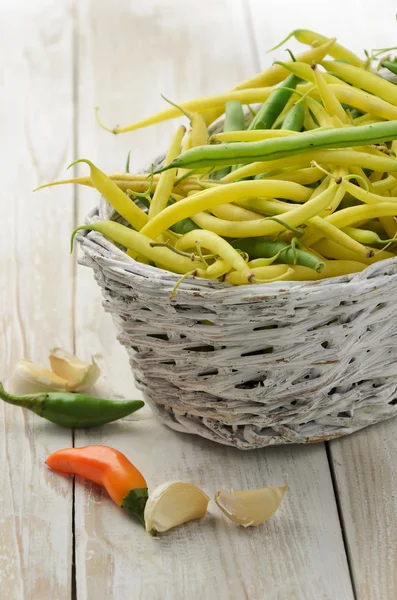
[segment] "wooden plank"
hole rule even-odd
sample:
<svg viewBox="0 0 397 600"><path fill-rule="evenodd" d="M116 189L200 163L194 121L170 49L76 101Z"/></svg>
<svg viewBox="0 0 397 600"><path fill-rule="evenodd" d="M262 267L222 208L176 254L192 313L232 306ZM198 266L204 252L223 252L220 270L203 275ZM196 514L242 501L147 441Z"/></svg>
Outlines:
<svg viewBox="0 0 397 600"><path fill-rule="evenodd" d="M292 39L279 49L268 53L269 49L276 45L292 31L299 28L310 29L331 37L336 37L340 43L362 56L364 49L381 48L395 45L395 0L380 0L374 3L370 0L359 0L355 2L347 2L343 0L335 0L329 3L321 3L321 8L317 0L306 0L300 4L292 0L277 0L277 10L272 13L267 2L260 0L247 0L252 28L257 44L257 54L260 60L261 67L271 64L273 60L283 60L290 57L285 53L285 47L294 50L303 47ZM369 26L376 21L376 27Z"/></svg>
<svg viewBox="0 0 397 600"><path fill-rule="evenodd" d="M38 362L46 362L49 348L58 345L73 349L73 267L68 255L68 239L73 223L73 203L67 190L59 190L56 195L43 192L32 195L32 187L59 176L60 168L71 157L73 144L72 21L68 2L37 1L32 3L27 0L14 3L2 3L0 10L0 52L3 64L0 85L1 173L2 190L0 200L2 227L0 243L0 374L3 381L8 378L12 365L23 356ZM72 486L66 478L56 477L45 468L44 461L49 453L72 443L71 432L57 427L19 408L0 405L0 468L3 475L0 490L0 578L1 597L16 600L52 598L70 600L71 590L72 528Z"/></svg>
<svg viewBox="0 0 397 600"><path fill-rule="evenodd" d="M259 487L267 483L282 483L284 472L289 474L290 490L280 513L264 527L243 531L227 523L211 502L209 517L202 523L182 527L155 541L132 522L95 486L79 480L76 489L76 573L78 597L83 599L112 597L118 599L133 594L135 598L167 599L192 598L291 598L310 600L321 597L348 600L353 598L324 445L294 448L274 448L259 452L242 453L201 439L172 432L150 418L138 421L131 419L95 431L76 433L76 445L100 443L114 446L127 454L146 475L151 487L170 479L190 480L201 486L212 496L218 486ZM132 147L132 168L140 167L165 148L176 124L170 123L116 138L94 126L91 107L100 104L102 118L107 124L123 123L142 117L164 106L158 95L163 92L174 100L221 90L256 71L252 34L243 2L210 1L190 2L188 11L183 1L119 2L116 12L105 2L79 2L79 154L89 156L104 169L122 169L128 149ZM116 390L132 396L136 394L124 350L116 344L113 325L100 307L99 293L88 270L79 268L76 301L76 332L78 354L101 353L102 366ZM79 217L80 222L96 200L95 192L81 189Z"/></svg>
<svg viewBox="0 0 397 600"><path fill-rule="evenodd" d="M396 482L397 469L394 457L397 449L394 432L396 424L394 419L344 439L333 441L330 445L333 465L356 593L358 600L380 600L397 597L397 580L395 575L397 558L397 527L395 521L397 505ZM250 0L252 19L257 36L260 57L264 57L266 48L272 47L294 28L303 26L327 35L337 37L338 41L362 55L363 48L371 49L393 46L395 42L395 3L391 0L381 0L375 4L367 0L362 0L358 3L351 3L338 0L321 6L321 15L318 9L318 3L312 0L296 4L286 0L277 3L277 8L283 15L283 29L266 27L268 12L265 4L259 0ZM282 57L283 49L269 53L267 60ZM289 41L288 46L294 49L299 46ZM369 27L368 23L375 23L377 27Z"/></svg>
<svg viewBox="0 0 397 600"><path fill-rule="evenodd" d="M352 436L331 444L331 451L337 484L337 488L343 519L354 582L358 600L380 600L397 597L397 580L396 575L397 553L397 530L395 519L397 508L397 495L396 491L397 471L396 459L397 443L395 433L397 420L392 420L363 430Z"/></svg>

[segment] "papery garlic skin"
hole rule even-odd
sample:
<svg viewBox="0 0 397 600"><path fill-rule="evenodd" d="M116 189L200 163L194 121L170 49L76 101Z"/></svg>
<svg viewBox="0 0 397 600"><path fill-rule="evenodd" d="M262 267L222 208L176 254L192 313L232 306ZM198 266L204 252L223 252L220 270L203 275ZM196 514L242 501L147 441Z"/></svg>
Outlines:
<svg viewBox="0 0 397 600"><path fill-rule="evenodd" d="M193 484L179 481L167 482L158 486L150 495L146 504L144 514L146 530L153 534L167 531L172 528L192 520L203 518L207 511L209 501L209 497L199 488Z"/></svg>
<svg viewBox="0 0 397 600"><path fill-rule="evenodd" d="M56 391L66 391L68 388L68 382L53 372L38 365L31 361L24 359L20 359L16 365L9 381L9 386L13 393L19 395Z"/></svg>
<svg viewBox="0 0 397 600"><path fill-rule="evenodd" d="M216 504L227 517L236 523L245 527L254 526L258 525L266 521L273 516L278 509L288 488L287 482L284 486L271 486L257 490L237 491L222 489L216 492L215 497Z"/></svg>
<svg viewBox="0 0 397 600"><path fill-rule="evenodd" d="M83 391L94 385L100 374L100 370L93 359L91 364L83 361L71 353L59 347L53 348L50 352L49 358L52 370L56 374L67 381L69 391Z"/></svg>

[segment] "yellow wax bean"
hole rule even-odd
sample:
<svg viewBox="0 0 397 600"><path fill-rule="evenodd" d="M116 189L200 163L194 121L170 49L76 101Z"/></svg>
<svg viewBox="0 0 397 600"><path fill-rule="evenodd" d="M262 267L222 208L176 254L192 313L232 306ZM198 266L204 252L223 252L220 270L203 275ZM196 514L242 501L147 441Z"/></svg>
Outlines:
<svg viewBox="0 0 397 600"><path fill-rule="evenodd" d="M204 213L191 215L192 220L204 228L214 232L223 237L235 238L271 236L288 228L279 222L268 219L238 222L219 219L208 214ZM331 201L335 193L338 186L334 184L317 197L289 210L282 215L282 221L289 226L296 227L304 223L323 210Z"/></svg>
<svg viewBox="0 0 397 600"><path fill-rule="evenodd" d="M260 87L249 89L233 90L216 95L203 97L182 102L177 106L171 106L151 116L125 126L117 127L110 131L116 134L135 130L156 124L171 119L180 117L184 115L184 111L198 112L202 113L208 109L218 109L222 115L226 102L233 100L237 100L244 104L253 104L265 101L273 91L273 87Z"/></svg>
<svg viewBox="0 0 397 600"><path fill-rule="evenodd" d="M344 185L347 192L348 192L355 198L367 204L376 204L385 202L389 203L393 202L397 202L397 197L384 196L382 195L369 192L345 180Z"/></svg>
<svg viewBox="0 0 397 600"><path fill-rule="evenodd" d="M373 244L377 244L382 243L382 241L377 233L371 230L367 229L363 229L355 227L350 226L346 227L342 230L344 232L354 240L366 245ZM383 243L386 244L386 242Z"/></svg>
<svg viewBox="0 0 397 600"><path fill-rule="evenodd" d="M307 82L316 84L316 79L311 65L301 62L297 61L295 62L290 62L286 63L282 62L278 62L276 63L284 67L289 71L301 79L306 80ZM324 73L325 80L329 83L342 83L338 78L333 75L328 73ZM317 61L313 61L314 63Z"/></svg>
<svg viewBox="0 0 397 600"><path fill-rule="evenodd" d="M262 196L279 196L288 199L307 199L310 195L310 191L296 183L283 181L271 180L256 180L234 183L231 185L224 185L207 189L166 208L149 222L142 231L146 235L154 239L172 225L181 220L218 205L234 202L240 199Z"/></svg>
<svg viewBox="0 0 397 600"><path fill-rule="evenodd" d="M292 271L290 265L270 265L268 266L259 267L251 269L253 274L252 283L259 282L265 282L269 283L282 280ZM247 280L237 271L234 271L227 274L225 278L225 281L234 285L243 285L247 284Z"/></svg>
<svg viewBox="0 0 397 600"><path fill-rule="evenodd" d="M392 203L390 202L383 202L385 203L373 204L369 204L351 207L337 211L328 217L326 219L340 229L364 221L375 218L379 218L385 216L397 216L397 202Z"/></svg>
<svg viewBox="0 0 397 600"><path fill-rule="evenodd" d="M159 180L150 205L148 214L150 220L164 209L167 204L175 182L176 173L176 169L171 169L162 173ZM165 159L165 165L169 164L179 155L182 141L182 140L186 132L185 126L180 126L173 137Z"/></svg>
<svg viewBox="0 0 397 600"><path fill-rule="evenodd" d="M303 266L297 265L293 267L294 271L287 279L293 281L300 281L325 279L347 275L364 270L368 265L360 261L360 262L345 260L334 260L330 261L325 261L325 266L322 272L318 273L313 270ZM308 271L312 271L309 275Z"/></svg>
<svg viewBox="0 0 397 600"><path fill-rule="evenodd" d="M348 170L350 170L350 174L358 176L356 180L358 184L359 187L372 193L374 192L371 181L369 179L362 168L353 166Z"/></svg>
<svg viewBox="0 0 397 600"><path fill-rule="evenodd" d="M150 187L150 180L134 180L118 179L112 176L109 176L116 185L121 189L125 191L128 189L141 193L147 191ZM77 184L93 188L94 186L90 177L79 177L66 180L61 180L41 185L32 191L37 191L44 188L67 184ZM153 180L152 190L157 186L157 180Z"/></svg>
<svg viewBox="0 0 397 600"><path fill-rule="evenodd" d="M374 253L372 249L366 247L361 243L355 239L352 238L347 231L342 231L330 223L325 219L316 216L310 219L310 226L321 233L324 236L357 254L360 258L360 259L372 256Z"/></svg>
<svg viewBox="0 0 397 600"><path fill-rule="evenodd" d="M69 166L82 162L86 163L90 168L90 176L94 186L108 201L115 210L129 223L136 229L139 230L148 222L148 217L109 177L99 169L90 161L86 159L78 159Z"/></svg>
<svg viewBox="0 0 397 600"><path fill-rule="evenodd" d="M318 128L318 127L311 114L307 105L305 106L304 119L304 129L308 131L314 130Z"/></svg>
<svg viewBox="0 0 397 600"><path fill-rule="evenodd" d="M345 186L340 186L337 191L334 198L331 203L329 207L325 210L322 216L327 216L333 213L338 208L346 193L346 189ZM341 167L332 172L338 177L342 177L342 178L348 174L348 169Z"/></svg>
<svg viewBox="0 0 397 600"><path fill-rule="evenodd" d="M393 175L389 175L383 179L378 180L380 181L376 181L372 184L372 188L373 186L375 192L379 194L383 194L391 189L396 186L396 179Z"/></svg>
<svg viewBox="0 0 397 600"><path fill-rule="evenodd" d="M264 72L257 75L237 85L233 90L217 95L199 98L183 102L179 105L181 109L202 113L207 125L223 113L226 102L233 100L237 100L244 104L251 104L265 101L273 90L273 86L287 77L288 71L280 65L274 65ZM182 116L183 112L176 107L172 106L151 116L131 124L110 130L116 134L134 130L161 122L170 119ZM323 59L334 42L334 40L330 40L321 46L310 50L297 57L302 62L317 62Z"/></svg>
<svg viewBox="0 0 397 600"><path fill-rule="evenodd" d="M258 220L263 219L263 216L251 210L232 204L226 204L211 208L211 211L215 216L222 219L226 219L232 221L243 221Z"/></svg>
<svg viewBox="0 0 397 600"><path fill-rule="evenodd" d="M314 75L314 79L318 89L321 99L326 110L329 115L338 117L342 123L349 124L349 120L343 108L334 94L332 88L328 84L324 75L318 68L317 65L312 65L311 69L312 69Z"/></svg>
<svg viewBox="0 0 397 600"><path fill-rule="evenodd" d="M353 125L358 126L358 125L374 123L383 121L380 117L376 117L376 116L369 113L367 113L363 115L352 120Z"/></svg>
<svg viewBox="0 0 397 600"><path fill-rule="evenodd" d="M390 190L394 187L395 187L397 182L395 177L389 174L386 178L382 179L379 180L372 183L373 188L376 193L382 194Z"/></svg>
<svg viewBox="0 0 397 600"><path fill-rule="evenodd" d="M381 251L375 250L375 254L371 257L363 258L331 240L325 238L312 245L309 250L314 250L320 253L324 257L332 259L343 259L363 262L367 264L371 264L395 256L391 253L386 251Z"/></svg>
<svg viewBox="0 0 397 600"><path fill-rule="evenodd" d="M73 234L72 241L77 231L85 229L96 231L103 234L104 236L134 252L138 255L142 255L154 262L159 266L174 272L183 274L190 272L195 269L204 267L202 263L180 255L165 247L151 247L153 240L142 234L114 221L100 221L78 227Z"/></svg>
<svg viewBox="0 0 397 600"><path fill-rule="evenodd" d="M196 105L195 110L202 112L207 125L214 121L225 111L225 105L228 100L238 100L243 104L253 104L256 102L264 102L266 98L262 100L254 99L249 100L244 92L249 88L251 92L256 88L264 88L264 86L270 86L266 89L273 91L273 86L282 81L288 77L288 70L279 65L273 65L264 71L239 83L231 90L225 94L226 99L217 105L212 100L209 104L207 111L201 104ZM313 62L319 62L325 57L335 41L335 38L326 41L320 46L308 50L297 56L297 60L301 62L310 64ZM240 97L237 92L243 92ZM230 95L235 91L235 95Z"/></svg>
<svg viewBox="0 0 397 600"><path fill-rule="evenodd" d="M272 257L268 258L262 258L254 259L249 261L248 264L252 269L254 268L270 266L276 259L279 254L281 253L278 253L278 254Z"/></svg>
<svg viewBox="0 0 397 600"><path fill-rule="evenodd" d="M373 187L373 184L380 181L383 177L384 173L380 172L373 172L373 173L369 175L368 179L370 182Z"/></svg>
<svg viewBox="0 0 397 600"><path fill-rule="evenodd" d="M196 113L192 116L191 123L191 147L195 147L205 145L208 143L208 131L207 126L203 117L200 113Z"/></svg>
<svg viewBox="0 0 397 600"><path fill-rule="evenodd" d="M293 30L282 42L270 50L275 50L288 41L291 37L295 37L296 40L303 44L316 47L317 45L326 43L329 38L311 30L301 29ZM338 59L346 60L350 63L358 67L365 67L365 62L352 52L336 42L333 43L328 52L333 58Z"/></svg>
<svg viewBox="0 0 397 600"><path fill-rule="evenodd" d="M251 163L233 171L224 177L222 181L230 182L277 169L281 169L292 166L301 166L308 165L313 161L326 165L330 165L357 166L374 170L379 170L391 172L397 172L397 160L390 157L375 156L367 152L361 152L354 150L335 150L327 150L309 151L285 158L260 162Z"/></svg>
<svg viewBox="0 0 397 600"><path fill-rule="evenodd" d="M292 267L288 265L273 265L253 268L252 272L255 280L267 280L270 282L279 279L290 281L313 281L346 275L364 270L368 265L361 262L346 260L325 261L325 267L321 273L318 273L312 269L298 265ZM238 273L232 272L226 276L225 281L238 285L243 285L247 283Z"/></svg>
<svg viewBox="0 0 397 600"><path fill-rule="evenodd" d="M187 250L193 248L198 244L203 248L205 248L218 255L227 263L249 281L252 276L251 270L241 254L236 251L229 243L214 233L209 231L198 229L189 232L178 239L175 248L181 250Z"/></svg>
<svg viewBox="0 0 397 600"><path fill-rule="evenodd" d="M216 279L220 278L231 270L232 267L225 261L222 259L218 259L206 269L197 269L195 274L196 276L208 279Z"/></svg>
<svg viewBox="0 0 397 600"><path fill-rule="evenodd" d="M386 216L388 217L380 217L380 221L385 231L389 237L390 239L395 237L397 233L397 224L395 218L391 216Z"/></svg>
<svg viewBox="0 0 397 600"><path fill-rule="evenodd" d="M397 234L397 223L395 217L391 216L387 216L383 217L379 217L381 218L379 220L383 228L386 232L390 239L395 237ZM384 192L387 197L391 197L391 192L389 191L385 191L387 192Z"/></svg>
<svg viewBox="0 0 397 600"><path fill-rule="evenodd" d="M266 85L273 86L282 81L288 76L288 71L280 65L274 64L263 72L253 77L238 84L234 89L239 89L252 88ZM335 43L336 38L331 39L326 39L323 44L302 53L296 56L297 62L311 64L314 62L320 62L329 52ZM290 65L291 63L285 63Z"/></svg>
<svg viewBox="0 0 397 600"><path fill-rule="evenodd" d="M191 128L187 134L188 135L185 135L182 146L181 152L182 154L188 150L192 148L192 132ZM180 178L186 174L189 170L190 169L185 169L179 168L177 172L176 178Z"/></svg>
<svg viewBox="0 0 397 600"><path fill-rule="evenodd" d="M331 88L339 102L347 104L356 108L363 112L371 113L374 118L378 118L389 120L397 120L397 107L390 103L374 95L369 94L361 90L343 83L340 80L339 83L330 83ZM302 94L310 91L310 95L316 98L320 96L317 89L312 89L311 85L302 85L297 88ZM368 124L374 120L361 117L354 120L354 125Z"/></svg>
<svg viewBox="0 0 397 600"><path fill-rule="evenodd" d="M397 107L391 103L374 95L369 94L358 89L340 83L338 84L331 84L331 88L339 101L343 103L348 104L364 112L372 113L373 115L389 120L393 120L397 119Z"/></svg>
<svg viewBox="0 0 397 600"><path fill-rule="evenodd" d="M308 96L305 99L305 103L311 111L318 122L321 128L327 128L333 127L332 119L322 105Z"/></svg>
<svg viewBox="0 0 397 600"><path fill-rule="evenodd" d="M112 180L123 181L125 180L131 184L131 187L133 184L146 185L145 190L135 190L138 191L145 191L150 185L150 181L151 175L143 173L141 174L116 173L106 175ZM33 191L37 191L44 188L49 187L66 184L78 184L93 187L91 177L87 176L83 177L79 177L63 180L59 180L44 184L34 189ZM160 175L153 175L153 186L155 186Z"/></svg>
<svg viewBox="0 0 397 600"><path fill-rule="evenodd" d="M266 215L278 215L282 214L295 207L294 206L285 202L279 201L274 199L254 198L235 201L239 206L250 209L259 213ZM192 217L193 221L198 215L196 215ZM201 227L200 223L196 223Z"/></svg>
<svg viewBox="0 0 397 600"><path fill-rule="evenodd" d="M395 85L378 75L352 65L336 61L327 61L325 60L320 62L327 70L335 73L344 80L358 88L361 88L371 93L396 106L397 106L397 90Z"/></svg>
<svg viewBox="0 0 397 600"><path fill-rule="evenodd" d="M322 178L324 174L322 170L316 167L307 167L307 168L287 170L276 175L267 177L269 179L273 179L273 178L286 181L292 181L304 185L310 184L315 182Z"/></svg>

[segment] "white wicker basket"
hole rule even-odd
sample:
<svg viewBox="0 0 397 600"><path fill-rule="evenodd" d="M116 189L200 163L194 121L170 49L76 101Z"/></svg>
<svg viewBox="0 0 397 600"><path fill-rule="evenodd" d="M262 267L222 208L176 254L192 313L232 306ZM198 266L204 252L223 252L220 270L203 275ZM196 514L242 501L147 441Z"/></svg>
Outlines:
<svg viewBox="0 0 397 600"><path fill-rule="evenodd" d="M98 233L86 232L78 236L84 255L82 263L93 268L95 277L103 292L105 309L112 314L118 329L118 339L127 349L137 384L161 421L175 430L197 434L215 441L242 449L252 449L276 444L317 442L339 437L394 416L397 411L397 258L377 263L357 274L314 282L289 282L235 287L201 279L187 280L181 284L173 300L168 299L170 292L180 277L176 274L136 262ZM109 205L102 199L99 207L87 218L87 222L113 216Z"/></svg>

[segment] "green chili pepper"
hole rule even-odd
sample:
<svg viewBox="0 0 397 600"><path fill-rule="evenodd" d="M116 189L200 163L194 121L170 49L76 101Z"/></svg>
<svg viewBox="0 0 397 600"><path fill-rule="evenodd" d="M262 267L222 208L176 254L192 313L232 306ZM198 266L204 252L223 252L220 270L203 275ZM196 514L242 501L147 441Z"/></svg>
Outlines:
<svg viewBox="0 0 397 600"><path fill-rule="evenodd" d="M303 126L305 116L305 112L304 105L301 103L294 105L288 112L285 117L282 124L282 129L293 131L300 132Z"/></svg>
<svg viewBox="0 0 397 600"><path fill-rule="evenodd" d="M250 124L249 129L270 129L274 124L281 113L296 87L301 80L296 75L290 74L281 87L274 90L263 104Z"/></svg>
<svg viewBox="0 0 397 600"><path fill-rule="evenodd" d="M56 392L42 393L18 396L7 393L0 382L0 398L7 403L30 410L39 416L61 426L73 428L81 428L96 427L126 417L144 406L144 402L140 400L109 400L92 397L82 394L63 392Z"/></svg>
<svg viewBox="0 0 397 600"><path fill-rule="evenodd" d="M171 168L190 167L198 168L210 166L222 166L245 162L264 161L287 157L300 153L321 149L346 148L353 146L362 146L391 141L397 138L397 120L366 125L322 130L316 130L304 132L286 137L269 139L257 142L239 142L216 144L209 146L196 147L186 152L158 172Z"/></svg>
<svg viewBox="0 0 397 600"><path fill-rule="evenodd" d="M319 273L324 269L325 263L315 255L297 248L292 248L291 245L281 241L277 241L267 238L246 238L235 241L232 245L245 252L249 255L250 260L260 258L270 258L280 253L274 262L284 264L295 264L304 266L314 270Z"/></svg>

